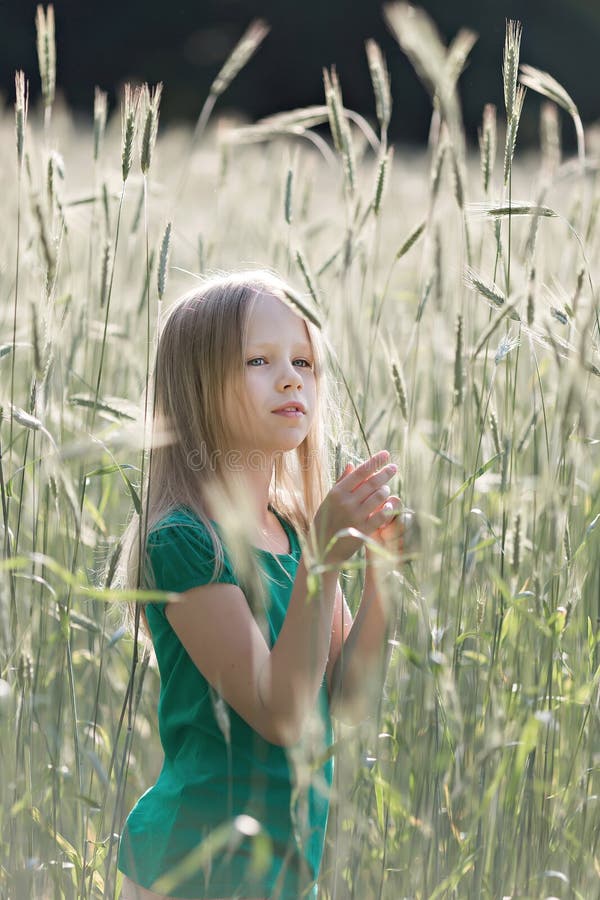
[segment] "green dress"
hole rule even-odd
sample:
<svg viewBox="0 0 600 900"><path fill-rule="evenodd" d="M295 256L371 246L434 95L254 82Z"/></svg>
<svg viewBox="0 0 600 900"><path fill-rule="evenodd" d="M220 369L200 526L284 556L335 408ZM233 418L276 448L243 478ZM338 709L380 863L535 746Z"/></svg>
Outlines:
<svg viewBox="0 0 600 900"><path fill-rule="evenodd" d="M141 886L181 898L267 898L290 900L316 896L316 886L323 849L333 765L327 749L333 744L326 683L322 682L316 711L299 743L287 749L267 742L221 699L194 664L165 617L165 603L151 603L146 610L161 679L158 720L164 760L157 782L140 798L124 824L119 847L118 868ZM239 584L225 546L223 571L214 579L214 551L208 532L191 509L179 506L153 528L146 543L157 589L180 592L214 581ZM290 554L277 555L255 548L265 597L263 613L270 646L275 642L284 621L301 553L296 532L288 522L280 517L290 542ZM169 873L178 875L175 886L156 881Z"/></svg>

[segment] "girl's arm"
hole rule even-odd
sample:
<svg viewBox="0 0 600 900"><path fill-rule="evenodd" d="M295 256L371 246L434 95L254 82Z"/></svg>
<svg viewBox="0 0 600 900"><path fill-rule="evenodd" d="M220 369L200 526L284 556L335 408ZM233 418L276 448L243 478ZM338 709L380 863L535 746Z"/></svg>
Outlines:
<svg viewBox="0 0 600 900"><path fill-rule="evenodd" d="M339 567L361 545L357 538L349 536L338 540L324 561L330 566L321 576L315 595L309 596L305 562L300 560L284 623L273 647L269 649L252 614L246 597L238 586L223 583L203 585L181 594L183 601L167 604L167 618L195 665L209 682L252 728L273 744L290 745L299 741L307 716L314 708L329 657ZM394 475L394 467L384 466L389 454L377 455L339 480L328 495L315 520L315 531L322 547L328 547L331 536L350 527L370 534L383 525L387 517L381 510L382 501L390 494L386 483Z"/></svg>
<svg viewBox="0 0 600 900"><path fill-rule="evenodd" d="M389 610L381 591L374 562L369 550L367 550L367 563L361 602L354 621L340 590L335 609L328 674L329 693L332 713L344 722L355 724L365 718L380 688L382 676L387 666L388 654Z"/></svg>

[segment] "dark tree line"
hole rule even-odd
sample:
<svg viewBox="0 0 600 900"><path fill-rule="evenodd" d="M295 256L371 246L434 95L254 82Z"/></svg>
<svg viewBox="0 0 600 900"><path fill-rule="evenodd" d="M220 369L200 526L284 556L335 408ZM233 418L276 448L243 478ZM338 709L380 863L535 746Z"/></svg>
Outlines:
<svg viewBox="0 0 600 900"><path fill-rule="evenodd" d="M212 79L249 22L256 17L265 18L272 28L263 45L220 102L222 106L239 109L252 120L279 110L322 102L322 67L336 63L346 104L374 118L374 106L364 48L365 39L372 36L385 51L391 75L395 106L390 136L395 140L418 142L426 138L430 114L430 100L384 24L380 3L369 0L138 0L105 0L101 3L87 3L80 0L55 0L59 86L71 107L90 113L95 84L108 91L114 104L121 85L128 79L164 82L162 121L193 118L198 114ZM600 116L597 69L600 32L600 5L594 0L477 0L424 0L420 5L430 13L448 42L462 25L480 34L460 84L468 136L474 139L484 102L502 103L501 61L506 17L520 19L524 26L521 60L551 72L565 87L578 104L584 123ZM35 46L35 0L0 0L0 83L7 102L12 101L15 68L25 68L34 98L39 92ZM538 99L529 97L520 133L521 141L536 138ZM572 136L568 123L564 130L567 142Z"/></svg>

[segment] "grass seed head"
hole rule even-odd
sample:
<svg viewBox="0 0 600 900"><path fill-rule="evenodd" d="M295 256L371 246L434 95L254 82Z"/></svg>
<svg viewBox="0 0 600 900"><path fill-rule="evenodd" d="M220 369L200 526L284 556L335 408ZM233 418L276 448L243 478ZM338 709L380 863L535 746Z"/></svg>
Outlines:
<svg viewBox="0 0 600 900"><path fill-rule="evenodd" d="M23 152L28 110L29 88L23 70L18 70L15 76L15 123L16 133L17 155L20 171L23 159Z"/></svg>
<svg viewBox="0 0 600 900"><path fill-rule="evenodd" d="M161 81L151 91L146 83L142 89L142 95L143 107L145 107L145 118L142 141L141 152L141 167L143 175L147 175L151 165L152 155L156 141L158 125L160 102L163 86Z"/></svg>
<svg viewBox="0 0 600 900"><path fill-rule="evenodd" d="M344 109L341 89L335 68L333 66L330 72L324 69L324 80L326 104L328 109L330 128L335 147L343 159L345 181L349 194L353 195L355 191L355 173L356 169L353 143L350 129Z"/></svg>
<svg viewBox="0 0 600 900"><path fill-rule="evenodd" d="M287 172L286 176L284 196L284 214L285 220L288 225L292 225L292 200L293 178L293 169L290 167Z"/></svg>
<svg viewBox="0 0 600 900"><path fill-rule="evenodd" d="M157 287L159 300L163 299L166 285L170 247L170 243L172 224L169 220L166 226L161 243L159 258L158 274L157 279Z"/></svg>
<svg viewBox="0 0 600 900"><path fill-rule="evenodd" d="M463 385L464 381L463 362L463 320L462 315L458 314L457 318L456 329L455 355L454 366L454 380L453 403L454 407L459 407L463 399Z"/></svg>
<svg viewBox="0 0 600 900"><path fill-rule="evenodd" d="M521 514L518 512L515 516L513 530L512 541L513 545L512 550L512 556L511 567L514 575L517 575L520 565L521 526Z"/></svg>
<svg viewBox="0 0 600 900"><path fill-rule="evenodd" d="M392 157L393 149L389 149L381 159L378 167L375 194L373 205L373 211L376 217L379 214L388 179L388 170L390 166Z"/></svg>
<svg viewBox="0 0 600 900"><path fill-rule="evenodd" d="M489 421L491 434L495 452L496 454L500 454L502 451L498 422L496 413L493 408L490 412Z"/></svg>
<svg viewBox="0 0 600 900"><path fill-rule="evenodd" d="M93 144L93 157L95 162L98 160L105 132L107 117L107 94L96 86L94 97L94 121Z"/></svg>
<svg viewBox="0 0 600 900"><path fill-rule="evenodd" d="M517 114L518 79L520 50L522 31L521 23L514 20L507 20L503 64L503 76L504 94L507 122L511 123Z"/></svg>
<svg viewBox="0 0 600 900"><path fill-rule="evenodd" d="M44 107L48 109L52 106L55 95L56 73L56 56L54 10L50 3L45 13L42 5L38 5L36 15L37 51Z"/></svg>
<svg viewBox="0 0 600 900"><path fill-rule="evenodd" d="M392 101L389 76L384 56L378 44L370 38L366 43L366 49L369 68L376 104L376 112L382 135L385 136L391 116Z"/></svg>
<svg viewBox="0 0 600 900"><path fill-rule="evenodd" d="M391 368L393 381L396 395L402 416L407 423L408 420L408 407L406 387L401 367L398 361L394 361Z"/></svg>
<svg viewBox="0 0 600 900"><path fill-rule="evenodd" d="M216 97L220 96L228 87L240 71L248 62L269 32L269 26L262 20L258 19L252 22L222 67L210 88L210 94Z"/></svg>
<svg viewBox="0 0 600 900"><path fill-rule="evenodd" d="M298 248L295 255L297 264L301 272L306 285L311 296L315 304L319 306L318 292L313 277L306 259L302 251Z"/></svg>
<svg viewBox="0 0 600 900"><path fill-rule="evenodd" d="M126 181L132 166L134 145L137 128L138 109L140 94L139 88L133 88L128 82L124 89L124 97L122 107L122 181Z"/></svg>
<svg viewBox="0 0 600 900"><path fill-rule="evenodd" d="M469 266L465 270L465 283L470 289L474 290L492 302L494 306L500 308L506 303L506 296L496 284L485 279Z"/></svg>
<svg viewBox="0 0 600 900"><path fill-rule="evenodd" d="M431 202L434 202L439 192L444 161L446 153L448 149L448 141L443 137L438 144L434 158L431 173Z"/></svg>
<svg viewBox="0 0 600 900"><path fill-rule="evenodd" d="M484 193L488 194L490 187L496 155L497 133L497 123L496 108L494 104L488 103L484 108L482 127L479 132L480 160Z"/></svg>
<svg viewBox="0 0 600 900"><path fill-rule="evenodd" d="M464 183L465 179L463 166L457 157L455 150L451 147L451 152L452 174L455 199L461 212L464 208L465 202Z"/></svg>
<svg viewBox="0 0 600 900"><path fill-rule="evenodd" d="M103 308L107 302L109 289L110 277L111 242L106 238L104 245L102 259L100 285L100 307Z"/></svg>
<svg viewBox="0 0 600 900"><path fill-rule="evenodd" d="M561 161L561 143L560 120L557 105L552 102L544 102L541 107L540 114L540 130L542 161L542 169L547 178L551 178L558 168Z"/></svg>
<svg viewBox="0 0 600 900"><path fill-rule="evenodd" d="M532 267L529 274L527 294L527 323L530 328L534 324L535 316L535 295L536 275L536 271L534 267Z"/></svg>
<svg viewBox="0 0 600 900"><path fill-rule="evenodd" d="M504 160L504 186L508 184L512 167L518 131L523 105L525 94L525 89L519 85L517 89L513 109L513 114L509 120L506 133L506 138Z"/></svg>
<svg viewBox="0 0 600 900"><path fill-rule="evenodd" d="M562 85L548 73L540 70L532 66L523 64L521 68L520 80L522 84L534 90L560 106L574 118L579 116L577 106Z"/></svg>

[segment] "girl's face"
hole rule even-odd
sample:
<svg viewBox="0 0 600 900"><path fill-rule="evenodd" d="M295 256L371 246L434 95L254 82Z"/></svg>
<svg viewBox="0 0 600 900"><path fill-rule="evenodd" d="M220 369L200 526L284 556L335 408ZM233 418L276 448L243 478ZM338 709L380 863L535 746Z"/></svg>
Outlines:
<svg viewBox="0 0 600 900"><path fill-rule="evenodd" d="M272 453L296 449L307 436L315 414L316 396L315 360L307 328L303 320L282 301L270 294L259 294L249 315L242 389L229 405L228 416L233 446L237 450L257 452L264 455L264 462L270 465ZM261 463L257 456L255 465Z"/></svg>

